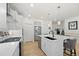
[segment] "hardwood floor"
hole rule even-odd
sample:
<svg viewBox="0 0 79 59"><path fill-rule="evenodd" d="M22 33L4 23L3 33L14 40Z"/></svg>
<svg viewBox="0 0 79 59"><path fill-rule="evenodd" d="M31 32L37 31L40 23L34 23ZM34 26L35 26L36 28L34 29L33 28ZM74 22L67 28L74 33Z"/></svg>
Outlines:
<svg viewBox="0 0 79 59"><path fill-rule="evenodd" d="M79 43L77 43L76 50L77 56L79 56Z"/></svg>
<svg viewBox="0 0 79 59"><path fill-rule="evenodd" d="M42 50L38 47L38 42L25 42L24 44L23 42L22 49L22 56L46 56ZM79 44L77 44L76 49L77 56L79 56ZM65 54L64 54L64 56L69 56ZM68 51L67 53L69 53Z"/></svg>
<svg viewBox="0 0 79 59"><path fill-rule="evenodd" d="M27 42L23 44L22 51L22 55L25 56L45 56L45 55L42 50L38 47L38 42Z"/></svg>

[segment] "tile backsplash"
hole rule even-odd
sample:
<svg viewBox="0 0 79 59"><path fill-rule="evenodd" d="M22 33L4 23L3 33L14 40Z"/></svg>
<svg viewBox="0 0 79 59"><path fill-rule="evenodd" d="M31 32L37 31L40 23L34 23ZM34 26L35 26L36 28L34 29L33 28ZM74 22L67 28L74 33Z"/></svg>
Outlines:
<svg viewBox="0 0 79 59"><path fill-rule="evenodd" d="M0 31L0 36L3 37L9 35L9 33L8 32Z"/></svg>

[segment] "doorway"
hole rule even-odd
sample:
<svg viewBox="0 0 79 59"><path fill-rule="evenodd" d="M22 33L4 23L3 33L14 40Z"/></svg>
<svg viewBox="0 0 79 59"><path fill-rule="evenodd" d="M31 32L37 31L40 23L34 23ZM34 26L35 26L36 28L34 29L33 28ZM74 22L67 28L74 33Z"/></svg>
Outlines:
<svg viewBox="0 0 79 59"><path fill-rule="evenodd" d="M38 47L41 48L41 37L37 36L40 35L41 35L41 23L39 22L34 22L34 41L37 42L38 42Z"/></svg>

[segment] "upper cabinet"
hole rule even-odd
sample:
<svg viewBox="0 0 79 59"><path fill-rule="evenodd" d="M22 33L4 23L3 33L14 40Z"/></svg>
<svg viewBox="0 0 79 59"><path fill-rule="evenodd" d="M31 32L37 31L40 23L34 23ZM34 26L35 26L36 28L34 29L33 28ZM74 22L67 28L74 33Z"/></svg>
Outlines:
<svg viewBox="0 0 79 59"><path fill-rule="evenodd" d="M4 3L0 3L0 31L5 30L7 29L6 22L6 4Z"/></svg>
<svg viewBox="0 0 79 59"><path fill-rule="evenodd" d="M7 26L9 30L13 30L22 29L22 25L23 17L16 9L17 8L11 8L13 7L9 4L11 3L7 3Z"/></svg>

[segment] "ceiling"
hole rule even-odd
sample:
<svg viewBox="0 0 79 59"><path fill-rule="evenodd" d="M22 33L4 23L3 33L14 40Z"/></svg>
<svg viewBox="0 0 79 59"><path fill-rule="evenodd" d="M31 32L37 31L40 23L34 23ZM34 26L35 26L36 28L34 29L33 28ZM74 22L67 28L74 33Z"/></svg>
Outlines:
<svg viewBox="0 0 79 59"><path fill-rule="evenodd" d="M46 19L47 21L47 19L50 20L63 20L67 18L75 16L79 16L79 3L34 3L34 7L30 7L30 3L9 3L10 8L14 9L19 13L25 17L30 17L27 15L31 14L30 18L42 19ZM59 5L60 8L58 8Z"/></svg>

